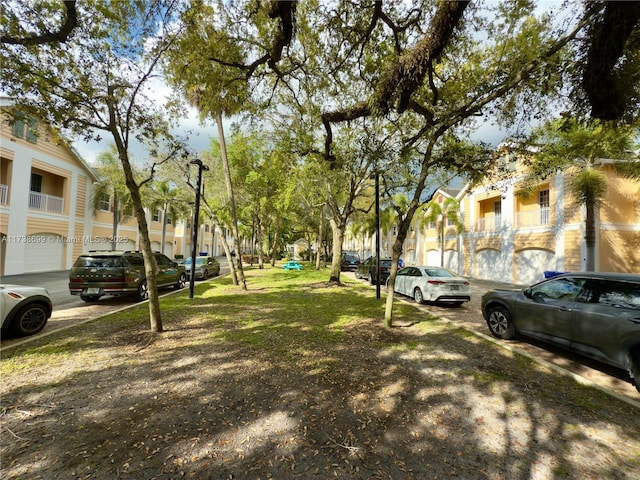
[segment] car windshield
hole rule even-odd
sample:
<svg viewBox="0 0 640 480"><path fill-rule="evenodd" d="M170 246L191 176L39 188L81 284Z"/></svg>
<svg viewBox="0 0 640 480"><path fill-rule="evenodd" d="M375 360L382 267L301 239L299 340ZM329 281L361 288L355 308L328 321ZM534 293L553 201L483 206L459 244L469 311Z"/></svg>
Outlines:
<svg viewBox="0 0 640 480"><path fill-rule="evenodd" d="M196 266L200 266L205 264L206 262L206 258L199 257L197 258L196 259ZM191 264L191 258L187 258L186 260L185 258L184 265L186 266L190 266Z"/></svg>
<svg viewBox="0 0 640 480"><path fill-rule="evenodd" d="M433 277L452 277L456 276L446 269L442 268L429 268L425 270L428 276Z"/></svg>
<svg viewBox="0 0 640 480"><path fill-rule="evenodd" d="M74 267L82 267L105 268L122 267L123 265L122 256L81 256L75 261Z"/></svg>

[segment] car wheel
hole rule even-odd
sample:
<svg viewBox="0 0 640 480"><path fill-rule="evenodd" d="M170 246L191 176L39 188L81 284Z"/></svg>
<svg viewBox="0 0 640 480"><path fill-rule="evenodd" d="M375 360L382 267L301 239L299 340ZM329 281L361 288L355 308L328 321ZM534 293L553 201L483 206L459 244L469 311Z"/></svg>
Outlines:
<svg viewBox="0 0 640 480"><path fill-rule="evenodd" d="M94 302L98 301L101 297L98 295L87 295L81 294L80 297L83 301L88 302Z"/></svg>
<svg viewBox="0 0 640 480"><path fill-rule="evenodd" d="M640 392L640 346L630 353L629 358L629 371L633 378L636 389Z"/></svg>
<svg viewBox="0 0 640 480"><path fill-rule="evenodd" d="M179 276L178 282L174 285L174 289L177 290L184 288L186 284L186 276L184 273Z"/></svg>
<svg viewBox="0 0 640 480"><path fill-rule="evenodd" d="M354 271L354 275L356 279L360 279L361 278L358 270L357 269Z"/></svg>
<svg viewBox="0 0 640 480"><path fill-rule="evenodd" d="M148 287L146 280L142 280L139 285L138 288L137 292L136 297L138 301L144 301L148 299L149 298L149 294Z"/></svg>
<svg viewBox="0 0 640 480"><path fill-rule="evenodd" d="M368 276L368 281L370 285L374 285L374 282L373 277L371 273L369 273Z"/></svg>
<svg viewBox="0 0 640 480"><path fill-rule="evenodd" d="M487 322L489 329L494 336L501 339L511 339L515 337L515 326L510 313L505 307L493 307L489 312L489 316Z"/></svg>
<svg viewBox="0 0 640 480"><path fill-rule="evenodd" d="M47 322L49 315L48 309L43 305L39 303L32 303L23 307L18 312L11 325L12 333L16 336L26 336L35 334L44 328Z"/></svg>
<svg viewBox="0 0 640 480"><path fill-rule="evenodd" d="M209 275L208 270L205 269L203 272L203 280L204 280L208 279Z"/></svg>
<svg viewBox="0 0 640 480"><path fill-rule="evenodd" d="M413 293L413 297L416 303L421 304L425 303L424 302L424 297L422 292L420 288L415 288Z"/></svg>

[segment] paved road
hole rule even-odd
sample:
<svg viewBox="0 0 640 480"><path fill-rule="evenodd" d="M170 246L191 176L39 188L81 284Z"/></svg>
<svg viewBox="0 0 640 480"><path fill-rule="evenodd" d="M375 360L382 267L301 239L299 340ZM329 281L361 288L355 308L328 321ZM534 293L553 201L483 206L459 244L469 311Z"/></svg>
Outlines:
<svg viewBox="0 0 640 480"><path fill-rule="evenodd" d="M46 287L53 299L54 309L52 317L43 331L43 335L68 325L88 320L131 305L132 299L124 297L105 297L95 304L88 304L68 293L68 271L6 276L1 279L2 283L14 283ZM499 343L522 350L535 358L540 358L552 364L570 371L604 388L615 392L636 402L640 402L640 395L629 380L626 372L560 349L529 340L530 341L500 341ZM489 336L489 332L480 310L480 300L483 293L494 288L517 288L517 286L504 283L473 279L471 283L472 289L472 301L460 307L451 307L422 304L419 308L436 316L445 318L473 331ZM4 348L29 339L3 339L0 346ZM221 262L222 274L229 270L225 262ZM402 301L413 302L413 300L405 297L398 297ZM343 275L355 278L351 272L342 272Z"/></svg>

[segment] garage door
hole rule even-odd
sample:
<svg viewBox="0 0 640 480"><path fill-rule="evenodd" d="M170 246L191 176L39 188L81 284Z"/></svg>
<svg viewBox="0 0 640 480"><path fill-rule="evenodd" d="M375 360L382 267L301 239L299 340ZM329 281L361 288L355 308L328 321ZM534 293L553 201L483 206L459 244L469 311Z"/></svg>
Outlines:
<svg viewBox="0 0 640 480"><path fill-rule="evenodd" d="M502 264L500 251L492 249L487 249L476 252L476 278L497 281L510 282L512 274L505 276L505 273Z"/></svg>
<svg viewBox="0 0 640 480"><path fill-rule="evenodd" d="M444 266L455 273L460 273L458 270L459 266L458 263L458 252L454 250L446 250L444 253Z"/></svg>
<svg viewBox="0 0 640 480"><path fill-rule="evenodd" d="M427 261L426 265L429 266L440 266L440 260L441 262L440 253L438 250L429 250L427 253Z"/></svg>
<svg viewBox="0 0 640 480"><path fill-rule="evenodd" d="M111 251L113 246L112 241L102 241L98 238L93 242L89 245L87 245L86 250L104 250ZM135 243L129 239L128 241L118 242L116 245L116 250L130 251L135 250Z"/></svg>
<svg viewBox="0 0 640 480"><path fill-rule="evenodd" d="M28 236L25 248L24 273L63 270L63 262L65 242L61 236L55 234L45 233L41 233Z"/></svg>
<svg viewBox="0 0 640 480"><path fill-rule="evenodd" d="M527 249L516 253L516 284L529 285L535 283L544 279L544 270L555 270L556 261L554 253L546 250L536 249Z"/></svg>

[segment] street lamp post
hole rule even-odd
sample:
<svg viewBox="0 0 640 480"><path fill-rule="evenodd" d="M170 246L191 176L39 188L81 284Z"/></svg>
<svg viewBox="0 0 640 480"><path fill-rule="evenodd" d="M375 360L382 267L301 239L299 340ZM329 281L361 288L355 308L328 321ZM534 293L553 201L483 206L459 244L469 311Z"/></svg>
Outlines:
<svg viewBox="0 0 640 480"><path fill-rule="evenodd" d="M376 243L375 247L376 263L375 267L376 269L376 298L379 299L381 298L380 273L380 207L379 198L380 194L379 187L379 172L376 167L375 178L375 203Z"/></svg>
<svg viewBox="0 0 640 480"><path fill-rule="evenodd" d="M189 298L193 299L194 295L195 273L196 260L197 238L199 214L200 200L202 184L202 172L210 170L208 166L204 165L200 159L191 160L190 163L198 166L198 177L195 198L195 210L192 228L192 239L191 262L189 294Z"/></svg>

